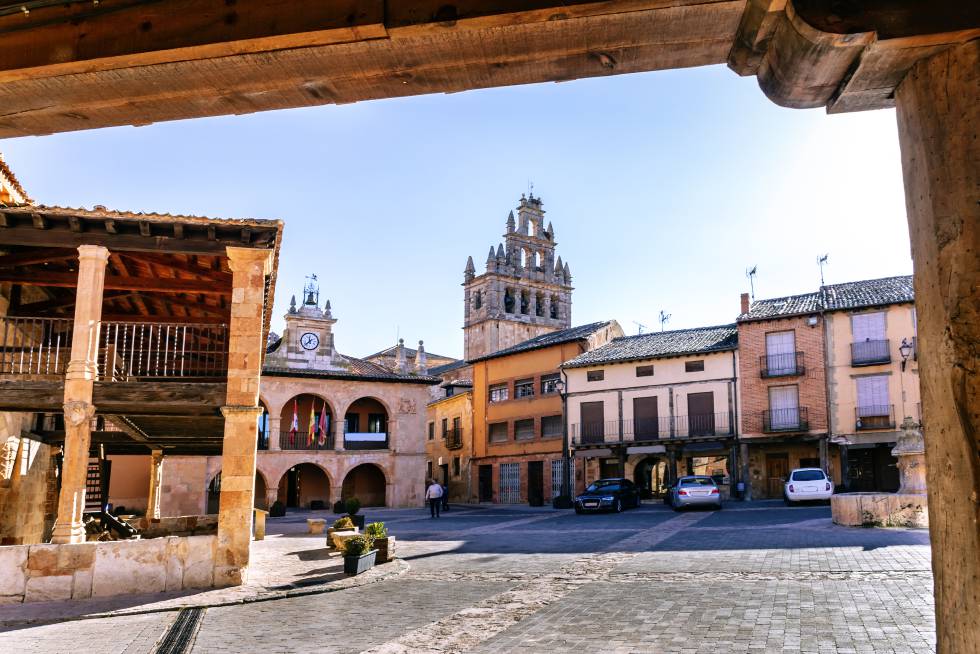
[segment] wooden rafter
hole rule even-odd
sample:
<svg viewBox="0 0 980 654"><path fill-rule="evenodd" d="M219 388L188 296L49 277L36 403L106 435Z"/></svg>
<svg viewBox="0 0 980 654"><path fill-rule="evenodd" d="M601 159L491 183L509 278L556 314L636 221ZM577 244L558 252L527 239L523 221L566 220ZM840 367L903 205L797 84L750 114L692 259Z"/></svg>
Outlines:
<svg viewBox="0 0 980 654"><path fill-rule="evenodd" d="M230 287L216 288L214 282L206 280L168 279L114 276L106 276L104 284L105 290L132 290L151 291L163 293L197 293L209 295L222 295L230 293ZM74 288L77 286L77 273L45 272L32 273L0 271L0 282L7 282L39 286Z"/></svg>

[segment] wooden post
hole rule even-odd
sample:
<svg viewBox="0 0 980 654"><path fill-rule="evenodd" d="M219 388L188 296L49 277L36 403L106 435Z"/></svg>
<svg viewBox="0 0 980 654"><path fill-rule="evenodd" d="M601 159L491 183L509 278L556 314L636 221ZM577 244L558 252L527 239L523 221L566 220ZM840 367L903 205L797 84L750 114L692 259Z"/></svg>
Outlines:
<svg viewBox="0 0 980 654"><path fill-rule="evenodd" d="M87 471L91 436L91 419L96 411L92 403L94 383L97 376L98 339L102 308L105 271L109 253L106 247L94 245L80 245L79 250L79 270L77 280L72 349L65 379L64 402L65 428L66 432L58 508L51 543L85 543L86 536L83 520Z"/></svg>
<svg viewBox="0 0 980 654"><path fill-rule="evenodd" d="M222 477L219 501L218 533L214 564L214 586L238 585L246 581L252 530L257 447L256 426L262 411L258 398L262 356L264 349L263 337L265 278L271 268L272 252L267 250L227 247L229 265L233 273L231 317L229 328L229 345L226 405L221 408L225 421L222 455Z"/></svg>
<svg viewBox="0 0 980 654"><path fill-rule="evenodd" d="M939 653L975 652L980 640L980 621L975 610L980 602L980 463L977 459L980 429L980 369L977 365L980 339L980 208L977 191L980 186L980 40L973 40L919 61L902 81L895 94L913 261L919 344L919 366L925 433L929 512L936 600L937 648Z"/></svg>

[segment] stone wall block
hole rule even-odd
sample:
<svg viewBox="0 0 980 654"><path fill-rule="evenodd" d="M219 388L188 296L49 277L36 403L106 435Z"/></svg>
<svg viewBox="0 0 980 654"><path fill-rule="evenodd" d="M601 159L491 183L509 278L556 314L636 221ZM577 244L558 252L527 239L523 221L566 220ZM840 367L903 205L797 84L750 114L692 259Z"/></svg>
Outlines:
<svg viewBox="0 0 980 654"><path fill-rule="evenodd" d="M30 546L30 551L27 566L28 575L32 577L39 576L48 576L56 574L59 569L58 562L58 554L59 546L52 544L37 544Z"/></svg>
<svg viewBox="0 0 980 654"><path fill-rule="evenodd" d="M27 581L24 602L30 602L60 600L71 600L73 584L73 574L66 575L44 576L30 577Z"/></svg>
<svg viewBox="0 0 980 654"><path fill-rule="evenodd" d="M0 594L0 603L6 603L8 598L12 601L22 601L26 589L27 577L27 567L29 546L10 546L8 547L0 547Z"/></svg>
<svg viewBox="0 0 980 654"><path fill-rule="evenodd" d="M152 539L148 540L122 541L100 544L96 551L95 572L92 596L96 597L120 594L158 592L165 590L167 573L165 564L166 548L166 539Z"/></svg>
<svg viewBox="0 0 980 654"><path fill-rule="evenodd" d="M180 590L183 586L184 561L186 557L186 544L187 538L174 536L161 539L167 543L165 547L166 551L165 561L166 565L166 591Z"/></svg>
<svg viewBox="0 0 980 654"><path fill-rule="evenodd" d="M214 555L216 536L196 536L184 539L185 546L183 564L183 571L182 588L204 588L211 587L213 583Z"/></svg>
<svg viewBox="0 0 980 654"><path fill-rule="evenodd" d="M94 567L74 571L72 589L72 599L86 599L91 597L94 577Z"/></svg>

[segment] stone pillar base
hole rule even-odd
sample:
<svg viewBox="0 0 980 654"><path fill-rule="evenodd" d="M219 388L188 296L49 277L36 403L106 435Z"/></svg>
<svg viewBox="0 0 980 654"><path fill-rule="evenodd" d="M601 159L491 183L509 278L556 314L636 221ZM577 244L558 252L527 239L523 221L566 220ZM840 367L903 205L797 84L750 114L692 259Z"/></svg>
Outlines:
<svg viewBox="0 0 980 654"><path fill-rule="evenodd" d="M926 494L896 493L844 493L835 495L831 499L832 516L834 523L845 526L928 528L928 503Z"/></svg>

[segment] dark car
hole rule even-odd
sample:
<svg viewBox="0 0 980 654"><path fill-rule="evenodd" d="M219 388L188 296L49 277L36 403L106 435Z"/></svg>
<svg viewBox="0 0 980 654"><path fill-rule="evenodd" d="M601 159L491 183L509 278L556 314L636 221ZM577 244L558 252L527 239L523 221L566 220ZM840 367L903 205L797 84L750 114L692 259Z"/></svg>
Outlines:
<svg viewBox="0 0 980 654"><path fill-rule="evenodd" d="M620 512L627 508L636 508L640 506L640 491L631 480L622 478L599 479L588 486L584 492L576 497L574 501L575 512L580 514L587 511L609 511Z"/></svg>

